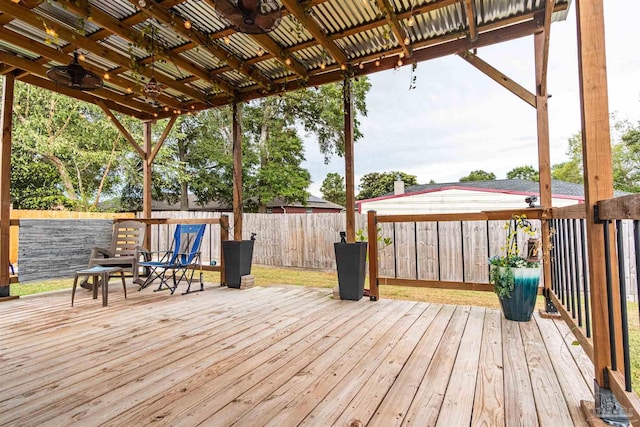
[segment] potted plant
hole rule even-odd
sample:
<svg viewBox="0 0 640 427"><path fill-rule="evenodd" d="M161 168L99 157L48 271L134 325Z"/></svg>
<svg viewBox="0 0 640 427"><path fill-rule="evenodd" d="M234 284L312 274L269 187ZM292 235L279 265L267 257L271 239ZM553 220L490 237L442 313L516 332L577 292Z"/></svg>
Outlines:
<svg viewBox="0 0 640 427"><path fill-rule="evenodd" d="M531 237L535 236L535 230L527 219L525 215L514 215L511 220L505 223L506 235L506 246L502 248L505 252L505 256L495 256L489 259L490 269L490 281L494 286L494 291L499 297L503 313L508 320L521 321L529 321L535 307L541 271L537 247L533 245L525 245L527 256L521 256L518 252L517 237L520 230L526 235Z"/></svg>

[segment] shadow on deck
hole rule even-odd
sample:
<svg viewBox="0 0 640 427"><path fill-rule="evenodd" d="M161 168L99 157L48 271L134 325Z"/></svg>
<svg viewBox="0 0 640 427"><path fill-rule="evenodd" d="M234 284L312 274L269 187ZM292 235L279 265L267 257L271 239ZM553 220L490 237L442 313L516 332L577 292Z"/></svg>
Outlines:
<svg viewBox="0 0 640 427"><path fill-rule="evenodd" d="M166 425L312 425L316 426L471 425L586 425L579 409L580 399L592 400L593 366L564 322L538 318L526 323L505 321L498 310L390 300L350 302L333 300L328 294L303 288L255 288L247 290L208 287L204 292L181 296L147 290L138 293L132 288L126 301L117 286L111 286L109 306L105 308L86 291L80 290L74 308L70 307L70 291L4 302L0 316L0 379L0 425Z"/></svg>

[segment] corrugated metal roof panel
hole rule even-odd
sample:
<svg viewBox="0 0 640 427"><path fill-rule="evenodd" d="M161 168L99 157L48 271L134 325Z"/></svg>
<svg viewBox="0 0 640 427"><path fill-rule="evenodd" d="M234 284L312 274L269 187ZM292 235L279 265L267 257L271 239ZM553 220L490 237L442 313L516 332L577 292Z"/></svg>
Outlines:
<svg viewBox="0 0 640 427"><path fill-rule="evenodd" d="M312 15L324 30L328 34L335 34L347 29L355 27L374 20L380 15L380 11L375 5L375 3L368 0L333 0L318 4L312 8Z"/></svg>
<svg viewBox="0 0 640 427"><path fill-rule="evenodd" d="M69 44L67 41L58 37L53 37L48 35L43 27L34 27L18 20L14 20L4 26L6 28L16 33L24 36L38 43L44 43L53 48L63 48Z"/></svg>
<svg viewBox="0 0 640 427"><path fill-rule="evenodd" d="M287 68L278 60L274 58L269 59L255 64L256 68L262 72L265 75L271 79L277 79L282 78L288 76L293 76L293 73Z"/></svg>
<svg viewBox="0 0 640 427"><path fill-rule="evenodd" d="M267 34L271 37L281 46L288 48L295 45L312 40L313 38L311 35L292 14L282 18L280 25L273 31Z"/></svg>
<svg viewBox="0 0 640 427"><path fill-rule="evenodd" d="M88 33L93 33L101 28L97 26L89 20L82 18L55 2L43 2L36 8L38 14L53 20L68 28L81 34L85 32Z"/></svg>
<svg viewBox="0 0 640 427"><path fill-rule="evenodd" d="M212 33L220 31L228 27L226 23L222 21L214 9L209 6L206 2L199 0L188 0L185 2L175 6L170 10L174 10L182 17L186 17L190 19L192 23L192 27L205 33Z"/></svg>
<svg viewBox="0 0 640 427"><path fill-rule="evenodd" d="M131 2L126 0L91 0L90 2L92 6L97 8L119 20L121 20L135 14L140 11Z"/></svg>
<svg viewBox="0 0 640 427"><path fill-rule="evenodd" d="M163 25L154 19L149 19L134 26L133 28L141 33L148 39L153 39L153 43L164 48L169 50L184 44L186 40L168 25Z"/></svg>
<svg viewBox="0 0 640 427"><path fill-rule="evenodd" d="M210 70L214 70L225 66L225 64L208 50L204 47L198 47L181 53L180 52L180 56L196 64L205 69Z"/></svg>
<svg viewBox="0 0 640 427"><path fill-rule="evenodd" d="M13 54L26 59L33 60L40 58L40 56L33 53L27 50L14 45L6 41L0 40L0 51Z"/></svg>

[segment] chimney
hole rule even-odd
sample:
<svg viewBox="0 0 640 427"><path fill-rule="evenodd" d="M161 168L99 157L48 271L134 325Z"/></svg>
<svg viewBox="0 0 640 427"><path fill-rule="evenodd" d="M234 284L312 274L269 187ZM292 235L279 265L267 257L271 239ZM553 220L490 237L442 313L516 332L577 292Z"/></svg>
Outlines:
<svg viewBox="0 0 640 427"><path fill-rule="evenodd" d="M401 178L400 175L398 175L396 181L394 181L394 193L395 195L399 195L404 194L404 183Z"/></svg>

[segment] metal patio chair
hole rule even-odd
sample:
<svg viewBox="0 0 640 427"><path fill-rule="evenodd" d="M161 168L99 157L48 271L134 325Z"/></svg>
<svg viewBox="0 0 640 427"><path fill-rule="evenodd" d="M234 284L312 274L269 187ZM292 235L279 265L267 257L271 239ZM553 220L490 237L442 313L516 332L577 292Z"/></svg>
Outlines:
<svg viewBox="0 0 640 427"><path fill-rule="evenodd" d="M148 261L140 262L138 265L149 269L149 274L145 281L141 284L139 290L143 289L159 278L161 282L155 291L159 291L166 287L173 294L180 282L184 280L189 284L184 294L195 292L190 289L196 267L200 270L199 280L201 285L199 291L203 290L202 268L200 247L206 226L206 224L178 224L175 230L172 244L170 250L157 252L141 251ZM169 283L169 271L173 282ZM154 257L159 259L154 261Z"/></svg>

